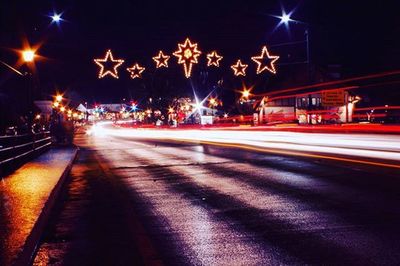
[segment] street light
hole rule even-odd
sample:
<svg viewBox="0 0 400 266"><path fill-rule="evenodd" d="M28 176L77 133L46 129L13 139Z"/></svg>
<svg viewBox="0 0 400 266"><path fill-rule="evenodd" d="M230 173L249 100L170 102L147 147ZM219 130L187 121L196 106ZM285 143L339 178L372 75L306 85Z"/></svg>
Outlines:
<svg viewBox="0 0 400 266"><path fill-rule="evenodd" d="M56 101L59 102L61 102L63 98L62 95L57 95L56 97Z"/></svg>
<svg viewBox="0 0 400 266"><path fill-rule="evenodd" d="M61 18L62 17L58 14L54 14L52 17L51 15L52 21L57 23L60 22Z"/></svg>
<svg viewBox="0 0 400 266"><path fill-rule="evenodd" d="M242 92L242 97L247 99L248 97L249 99L250 94L250 90L246 89L245 88Z"/></svg>
<svg viewBox="0 0 400 266"><path fill-rule="evenodd" d="M291 19L291 14L292 16L293 11L288 14L283 10L282 9L282 14L281 16L277 16L277 18L280 18L280 21L277 27L278 27L282 24L284 24L286 27L287 29L289 26L289 22L295 21Z"/></svg>
<svg viewBox="0 0 400 266"><path fill-rule="evenodd" d="M276 30L280 25L284 24L285 25L287 30L289 31L289 22L293 22L297 24L302 24L306 26L305 32L304 33L305 37L306 49L306 56L307 58L305 63L307 64L308 79L311 80L311 71L310 66L311 68L310 51L310 42L309 38L310 32L310 26L308 23L296 20L293 20L291 17L295 10L295 9L288 13L285 11L282 6L282 15L280 16L273 15L273 17L279 18L280 20L278 24L275 28ZM286 43L282 45L284 45L293 44L291 43ZM293 42L294 45L295 44L299 42L297 42ZM275 46L279 46L279 44L277 45L273 45Z"/></svg>
<svg viewBox="0 0 400 266"><path fill-rule="evenodd" d="M59 14L55 12L53 14L49 16L52 20L51 23L56 23L58 26L62 20L63 22L62 13L59 13Z"/></svg>
<svg viewBox="0 0 400 266"><path fill-rule="evenodd" d="M26 62L32 62L34 61L35 53L33 50L28 49L23 51L22 52L22 57L25 63Z"/></svg>

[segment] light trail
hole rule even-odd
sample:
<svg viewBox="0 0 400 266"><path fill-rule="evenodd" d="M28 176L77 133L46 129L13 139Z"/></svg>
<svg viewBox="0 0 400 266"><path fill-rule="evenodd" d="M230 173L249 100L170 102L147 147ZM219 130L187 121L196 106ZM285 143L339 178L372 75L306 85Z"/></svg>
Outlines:
<svg viewBox="0 0 400 266"><path fill-rule="evenodd" d="M170 141L176 141L205 144L216 145L225 147L245 149L260 152L325 159L387 167L400 169L400 149L400 135L367 134L313 133L307 133L276 131L218 130L197 130L141 129L117 128L111 126L110 123L103 123L94 126L91 132L96 136L110 135L117 137L124 137L142 139L150 139Z"/></svg>

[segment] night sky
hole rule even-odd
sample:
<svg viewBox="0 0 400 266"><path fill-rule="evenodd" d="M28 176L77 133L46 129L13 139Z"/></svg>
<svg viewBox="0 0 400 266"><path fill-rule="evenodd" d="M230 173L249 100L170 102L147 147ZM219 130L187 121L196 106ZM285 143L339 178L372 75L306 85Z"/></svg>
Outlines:
<svg viewBox="0 0 400 266"><path fill-rule="evenodd" d="M18 61L18 55L11 49L20 49L24 35L32 45L44 41L38 53L46 59L36 62L38 78L43 96L50 95L56 91L67 91L75 101L104 102L119 102L122 98L142 100L148 97L168 97L189 95L194 87L201 96L210 91L222 77L225 85L220 93L226 95L241 87L242 82L255 86L258 92L298 85L304 81L295 82L293 78L305 65L290 63L305 60L305 43L288 47L272 46L281 43L304 40L305 24L292 23L288 32L284 25L274 30L279 20L270 15L281 15L281 5L288 12L295 9L291 18L308 23L310 32L311 60L317 69L328 69L328 65L337 64L341 66L342 77L347 77L397 69L400 63L400 25L396 1L207 1L129 1L125 0L103 1L20 1L2 0L0 6L1 31L0 40L0 59L12 65ZM170 68L156 70L152 58L160 49L171 55L177 48L177 43L184 41L187 36L197 43L203 54L198 65L194 66L193 79L185 79L182 66L176 64L176 58L172 56L169 62ZM250 60L251 56L258 55L263 45L271 46L270 52L281 56L280 63L289 63L278 67L278 74L274 76L267 74L255 75L255 64ZM119 69L120 79L105 78L97 80L98 68L93 62L93 58L103 58L108 48L112 49L114 57L126 59L125 64ZM234 78L229 66L239 58L249 64L248 74L245 79ZM215 49L224 56L221 68L207 68L204 53ZM131 66L135 61L147 67L142 79L131 80L126 68ZM16 77L2 66L0 70L0 90L12 83ZM58 25L50 24L53 11L60 12L65 20Z"/></svg>

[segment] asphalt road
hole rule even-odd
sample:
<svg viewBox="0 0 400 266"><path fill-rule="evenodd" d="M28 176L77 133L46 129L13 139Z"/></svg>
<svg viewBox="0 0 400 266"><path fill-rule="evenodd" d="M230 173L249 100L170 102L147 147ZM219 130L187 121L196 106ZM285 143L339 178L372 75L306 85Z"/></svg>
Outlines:
<svg viewBox="0 0 400 266"><path fill-rule="evenodd" d="M169 143L151 140L126 138L115 136L90 136L78 135L76 142L81 148L77 162L73 168L62 199L58 205L35 259L35 265L266 265L288 264L371 265L381 264L394 265L400 263L400 198L399 193L400 175L397 169L311 158L287 156L209 145Z"/></svg>

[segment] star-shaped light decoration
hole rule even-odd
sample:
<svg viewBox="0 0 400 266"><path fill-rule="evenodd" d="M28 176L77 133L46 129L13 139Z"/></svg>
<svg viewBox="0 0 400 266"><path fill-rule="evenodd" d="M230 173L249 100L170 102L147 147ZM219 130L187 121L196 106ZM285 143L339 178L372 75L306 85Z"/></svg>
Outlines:
<svg viewBox="0 0 400 266"><path fill-rule="evenodd" d="M160 50L157 56L152 57L152 58L156 63L156 68L164 67L168 68L168 61L170 57L171 56L166 55L165 56L161 50Z"/></svg>
<svg viewBox="0 0 400 266"><path fill-rule="evenodd" d="M130 72L131 75L129 76L133 79L137 78L141 78L142 77L142 73L145 69L146 68L142 67L137 63L136 63L131 67L126 69Z"/></svg>
<svg viewBox="0 0 400 266"><path fill-rule="evenodd" d="M218 54L216 51L212 51L211 53L207 54L207 57L208 61L207 66L214 66L219 67L219 61L222 60L223 57L219 55Z"/></svg>
<svg viewBox="0 0 400 266"><path fill-rule="evenodd" d="M239 58L236 64L231 66L232 70L233 69L235 77L236 76L245 76L246 74L246 69L248 66L247 64L243 64Z"/></svg>
<svg viewBox="0 0 400 266"><path fill-rule="evenodd" d="M259 56L255 56L251 57L252 60L257 63L257 74L259 74L266 70L274 74L276 74L275 63L279 58L279 56L270 55L268 51L266 46L265 45L262 49L261 53Z"/></svg>
<svg viewBox="0 0 400 266"><path fill-rule="evenodd" d="M185 44L178 44L178 50L172 54L178 58L178 64L183 64L186 78L190 78L192 69L193 64L197 64L198 62L198 57L202 54L200 53L202 52L197 49L197 43L192 44L189 38L187 38L184 43Z"/></svg>
<svg viewBox="0 0 400 266"><path fill-rule="evenodd" d="M118 79L119 77L117 68L124 63L124 60L120 59L114 59L112 53L110 49L106 52L106 55L104 59L94 59L94 61L99 67L100 65L100 71L98 77L98 78L102 78L106 76L106 75L110 75L115 78ZM112 69L110 69L104 70L106 69L105 65L112 63L113 63L113 65Z"/></svg>

